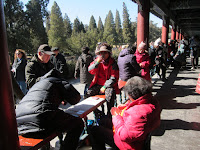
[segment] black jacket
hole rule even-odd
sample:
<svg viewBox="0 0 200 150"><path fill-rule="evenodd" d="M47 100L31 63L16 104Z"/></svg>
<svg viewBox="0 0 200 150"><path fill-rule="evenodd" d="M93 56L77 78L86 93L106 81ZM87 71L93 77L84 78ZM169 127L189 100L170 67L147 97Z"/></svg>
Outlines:
<svg viewBox="0 0 200 150"><path fill-rule="evenodd" d="M165 66L165 62L164 57L165 53L163 49L163 47L159 46L160 47L156 48L155 53L156 51L156 56L155 61L156 65L161 65Z"/></svg>
<svg viewBox="0 0 200 150"><path fill-rule="evenodd" d="M58 53L58 55L57 56L51 55L51 56L50 60L52 64L53 64L55 69L59 70L63 78L67 79L68 75L69 77L68 73L68 69L67 65L66 60L62 54Z"/></svg>
<svg viewBox="0 0 200 150"><path fill-rule="evenodd" d="M28 92L20 102L17 107L16 110L16 114L18 129L18 133L20 134L24 134L34 132L43 131L47 129L49 124L51 124L57 120L54 116L58 113L64 112L58 108L61 102L64 101L71 103L69 104L74 104L78 103L80 99L80 95L76 89L70 84L66 81L66 80L54 77L49 77L44 79L43 79L35 84L34 85Z"/></svg>
<svg viewBox="0 0 200 150"><path fill-rule="evenodd" d="M38 60L38 56L37 54L29 61L31 62L27 63L25 70L26 80L27 86L29 90L36 82L40 80L40 76L41 77L51 70L54 66L53 65L50 61L47 63L42 63Z"/></svg>

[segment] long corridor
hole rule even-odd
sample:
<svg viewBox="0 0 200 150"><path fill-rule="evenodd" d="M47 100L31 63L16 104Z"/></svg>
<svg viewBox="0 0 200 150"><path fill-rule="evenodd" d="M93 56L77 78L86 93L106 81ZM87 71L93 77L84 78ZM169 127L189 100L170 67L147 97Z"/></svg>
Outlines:
<svg viewBox="0 0 200 150"><path fill-rule="evenodd" d="M155 77L152 78L153 85L153 93L158 99L160 103L162 109L161 116L161 124L159 128L153 132L151 142L151 150L200 150L200 94L195 92L197 81L200 73L200 69L193 70L195 71L190 70L191 67L189 58L187 58L187 68L183 70L175 69L172 67L168 67L166 77L169 79L165 82L160 80ZM79 79L75 80L69 80L79 92L83 95L83 85L79 83ZM91 149L91 146L84 146L78 150L87 150ZM59 139L56 139L51 142L53 148L55 146L55 142ZM93 119L93 115L91 112L88 116L89 119ZM117 95L118 104L119 102L119 95Z"/></svg>
<svg viewBox="0 0 200 150"><path fill-rule="evenodd" d="M190 70L191 67L189 63L189 57L188 60L187 68L183 70L175 69L170 67L167 71L168 81L164 83L158 80L154 81L154 94L158 99L160 103L162 109L161 116L161 124L159 128L153 134L151 142L151 149L154 150L200 150L200 95L195 92L197 82L200 71L200 69L196 69L195 71Z"/></svg>

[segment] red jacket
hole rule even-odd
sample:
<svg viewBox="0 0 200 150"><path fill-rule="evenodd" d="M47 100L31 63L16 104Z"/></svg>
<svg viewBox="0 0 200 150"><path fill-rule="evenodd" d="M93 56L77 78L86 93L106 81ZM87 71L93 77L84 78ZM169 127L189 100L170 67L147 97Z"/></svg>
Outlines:
<svg viewBox="0 0 200 150"><path fill-rule="evenodd" d="M108 84L112 82L106 82L112 77L116 78L115 79L115 83L112 85L105 85L105 87L112 86L113 86L116 92L116 94L119 94L118 82L119 76L119 70L116 62L113 58L109 58L109 63L107 69L103 71L106 73L106 80L105 84L108 83ZM98 74L101 73L102 70L98 69L101 67L96 67L98 68L95 68L89 71L89 74L90 72L93 76L94 74L94 77L90 85L90 87L94 86L97 82L98 78ZM96 62L96 58L90 65L90 66L94 64ZM105 65L102 63L98 64L101 65Z"/></svg>
<svg viewBox="0 0 200 150"><path fill-rule="evenodd" d="M114 135L114 139L115 143L119 149L124 150L142 150L146 136L160 125L160 107L158 102L156 99L155 100L151 94L147 94L128 104L127 103L127 107L124 111L123 116L118 115L114 117L113 118L112 120L115 131Z"/></svg>
<svg viewBox="0 0 200 150"><path fill-rule="evenodd" d="M150 71L149 66L151 62L150 59L149 54L145 52L143 53L139 53L137 49L135 53L136 57L136 60L139 65L141 63L142 64L141 71L141 75L144 79L149 80L151 80L150 73Z"/></svg>

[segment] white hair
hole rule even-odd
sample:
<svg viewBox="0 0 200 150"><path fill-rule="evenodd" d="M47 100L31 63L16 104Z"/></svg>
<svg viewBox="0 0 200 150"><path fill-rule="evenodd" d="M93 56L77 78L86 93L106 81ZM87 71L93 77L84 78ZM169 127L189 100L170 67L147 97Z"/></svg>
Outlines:
<svg viewBox="0 0 200 150"><path fill-rule="evenodd" d="M161 38L159 38L154 42L154 46L157 47L159 44L160 46L161 40Z"/></svg>

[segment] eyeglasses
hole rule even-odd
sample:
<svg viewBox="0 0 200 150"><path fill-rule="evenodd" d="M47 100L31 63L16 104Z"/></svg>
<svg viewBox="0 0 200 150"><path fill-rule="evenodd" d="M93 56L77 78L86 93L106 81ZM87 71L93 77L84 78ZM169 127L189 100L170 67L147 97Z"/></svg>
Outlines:
<svg viewBox="0 0 200 150"><path fill-rule="evenodd" d="M15 54L17 55L22 54L20 52L18 53Z"/></svg>

